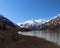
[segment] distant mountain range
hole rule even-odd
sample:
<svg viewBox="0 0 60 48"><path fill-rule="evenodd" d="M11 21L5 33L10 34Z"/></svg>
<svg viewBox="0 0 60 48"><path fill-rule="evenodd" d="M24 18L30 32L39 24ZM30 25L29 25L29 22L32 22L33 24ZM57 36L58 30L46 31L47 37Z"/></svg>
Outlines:
<svg viewBox="0 0 60 48"><path fill-rule="evenodd" d="M58 15L48 20L38 19L40 20L30 20L26 21L23 23L18 23L18 25L22 28L26 28L31 30L55 30L56 29L59 30L60 26L60 14L58 14ZM53 29L53 28L54 28L54 29Z"/></svg>
<svg viewBox="0 0 60 48"><path fill-rule="evenodd" d="M14 23L5 17L1 15L0 16L0 29L9 30L15 30L16 32L16 30L20 31L24 31L37 30L54 30L52 31L56 30L60 30L60 14L48 20L41 19L37 20L29 20L22 23L18 23L18 25Z"/></svg>
<svg viewBox="0 0 60 48"><path fill-rule="evenodd" d="M56 16L55 17L49 20L47 21L49 22L45 22L44 25L43 23L41 29L42 29L46 30L44 29L51 30L60 30L60 14Z"/></svg>

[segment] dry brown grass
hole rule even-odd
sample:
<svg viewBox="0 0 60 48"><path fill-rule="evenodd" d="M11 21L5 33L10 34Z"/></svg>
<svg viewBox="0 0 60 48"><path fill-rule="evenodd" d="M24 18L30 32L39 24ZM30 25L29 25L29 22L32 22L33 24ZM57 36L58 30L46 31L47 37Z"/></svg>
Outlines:
<svg viewBox="0 0 60 48"><path fill-rule="evenodd" d="M4 33L0 33L0 48L60 48L60 46L59 46L56 44L45 40L40 38L29 36L25 36L17 34L13 32L2 32ZM1 31L0 30L0 32L1 32Z"/></svg>

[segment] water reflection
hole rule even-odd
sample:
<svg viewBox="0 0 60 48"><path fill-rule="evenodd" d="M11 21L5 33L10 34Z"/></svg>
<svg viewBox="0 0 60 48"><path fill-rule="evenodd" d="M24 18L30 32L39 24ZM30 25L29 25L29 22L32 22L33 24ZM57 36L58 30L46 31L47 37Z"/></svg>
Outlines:
<svg viewBox="0 0 60 48"><path fill-rule="evenodd" d="M17 32L20 34L25 35L34 36L46 39L46 40L54 42L60 45L60 32L47 31L31 31L29 32Z"/></svg>

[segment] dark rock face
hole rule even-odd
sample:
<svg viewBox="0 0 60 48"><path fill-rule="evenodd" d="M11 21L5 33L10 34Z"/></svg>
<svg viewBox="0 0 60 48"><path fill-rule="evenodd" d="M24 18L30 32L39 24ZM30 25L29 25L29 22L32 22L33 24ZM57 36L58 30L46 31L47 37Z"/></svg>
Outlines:
<svg viewBox="0 0 60 48"><path fill-rule="evenodd" d="M18 30L16 29L21 28L16 24L15 24L11 21L5 17L1 15L0 16L0 29L3 30Z"/></svg>
<svg viewBox="0 0 60 48"><path fill-rule="evenodd" d="M5 17L1 15L0 16L0 23L2 23L6 25L8 25L15 28L16 27L13 22L8 19Z"/></svg>
<svg viewBox="0 0 60 48"><path fill-rule="evenodd" d="M60 29L60 15L56 16L56 17L52 19L47 22L45 22L44 25L43 23L41 27L40 25L41 28L39 29L46 30L50 30L55 31Z"/></svg>

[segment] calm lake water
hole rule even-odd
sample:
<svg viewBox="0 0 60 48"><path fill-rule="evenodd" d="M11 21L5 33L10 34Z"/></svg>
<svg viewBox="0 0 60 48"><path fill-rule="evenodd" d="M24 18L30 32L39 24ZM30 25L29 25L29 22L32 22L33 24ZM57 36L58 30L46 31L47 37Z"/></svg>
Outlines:
<svg viewBox="0 0 60 48"><path fill-rule="evenodd" d="M18 33L23 35L34 36L42 38L47 40L50 41L54 42L60 45L60 32L47 31L35 31L25 32L21 32L19 31Z"/></svg>

